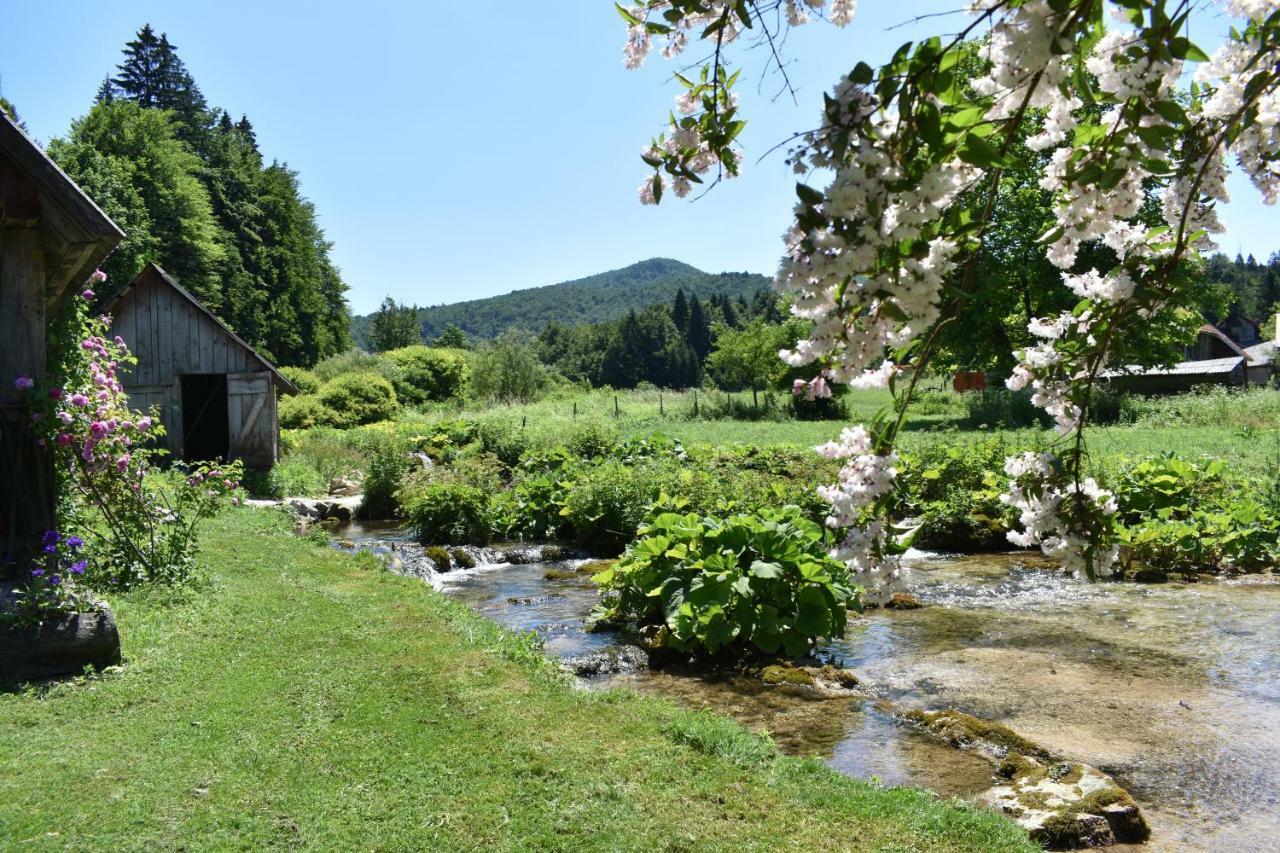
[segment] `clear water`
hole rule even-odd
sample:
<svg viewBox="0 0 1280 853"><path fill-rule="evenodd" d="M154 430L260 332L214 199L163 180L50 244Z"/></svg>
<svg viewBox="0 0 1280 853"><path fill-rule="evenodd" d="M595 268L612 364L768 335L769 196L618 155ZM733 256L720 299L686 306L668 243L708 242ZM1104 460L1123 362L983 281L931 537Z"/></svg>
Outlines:
<svg viewBox="0 0 1280 853"><path fill-rule="evenodd" d="M913 591L930 606L912 612L879 611L852 622L846 636L819 654L852 669L882 696L911 707L958 709L1006 724L1057 753L1092 764L1112 774L1139 799L1155 831L1148 850L1280 850L1280 585L1264 578L1184 585L1089 584L1011 556L988 556L919 560L912 569ZM817 700L769 689L751 680L645 671L612 677L604 683L665 695L688 705L720 710L759 730L769 730L784 751L821 757L843 772L965 797L990 786L990 766L978 757L944 747L905 729L863 699ZM546 579L546 571L571 564L485 566L438 576L434 581L445 591L507 627L540 633L553 656L577 655L616 644L617 638L583 631L584 619L598 599L587 578Z"/></svg>

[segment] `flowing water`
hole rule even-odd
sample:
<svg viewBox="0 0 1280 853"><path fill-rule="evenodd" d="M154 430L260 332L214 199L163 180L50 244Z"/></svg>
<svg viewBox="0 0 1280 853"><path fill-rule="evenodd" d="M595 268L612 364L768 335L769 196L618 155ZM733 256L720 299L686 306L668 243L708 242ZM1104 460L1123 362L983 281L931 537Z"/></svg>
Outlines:
<svg viewBox="0 0 1280 853"><path fill-rule="evenodd" d="M1154 830L1149 850L1280 850L1280 585L1264 578L1182 585L1088 584L1017 556L986 556L916 561L911 576L912 590L929 606L915 611L877 611L851 622L845 638L821 650L818 656L850 668L877 693L904 706L928 709L954 708L1005 724L1062 756L1090 763L1111 774L1139 800ZM691 706L713 708L772 734L785 752L819 756L850 775L929 788L945 795L970 796L990 787L992 771L986 761L915 734L862 699L818 699L795 696L740 677L701 677L644 670L605 677L594 682L660 694ZM573 565L559 564L485 565L429 578L446 592L514 630L538 632L552 656L574 656L615 645L617 637L583 631L583 619L599 599L585 576L545 578L546 570ZM358 545L384 531L354 536Z"/></svg>

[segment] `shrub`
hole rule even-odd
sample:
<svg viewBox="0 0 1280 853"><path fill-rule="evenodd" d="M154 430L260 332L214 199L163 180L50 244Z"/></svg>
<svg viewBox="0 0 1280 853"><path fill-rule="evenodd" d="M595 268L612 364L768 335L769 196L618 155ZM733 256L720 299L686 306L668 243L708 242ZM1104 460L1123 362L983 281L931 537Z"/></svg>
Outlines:
<svg viewBox="0 0 1280 853"><path fill-rule="evenodd" d="M656 628L669 647L698 655L730 653L800 656L810 651L816 642L844 635L848 608L860 606L844 565L828 556L830 536L823 528L804 517L798 508L790 506L753 515L741 514L723 518L663 513L644 525L620 562L594 577L606 592L597 619L629 622L644 628Z"/></svg>
<svg viewBox="0 0 1280 853"><path fill-rule="evenodd" d="M596 420L591 420L574 426L565 440L565 445L572 454L582 459L602 458L611 455L619 440L619 433L615 426Z"/></svg>
<svg viewBox="0 0 1280 853"><path fill-rule="evenodd" d="M522 456L533 447L533 443L528 433L512 421L498 418L490 418L479 423L476 433L476 437L483 451L495 455L507 468L513 468L519 463Z"/></svg>
<svg viewBox="0 0 1280 853"><path fill-rule="evenodd" d="M278 414L281 426L286 429L310 429L321 426L333 426L331 414L317 396L305 393L294 396L286 396L279 401Z"/></svg>
<svg viewBox="0 0 1280 853"><path fill-rule="evenodd" d="M357 349L353 349L324 359L312 367L312 373L321 384L329 382L343 375L376 373L390 382L396 374L396 365L383 355L370 353Z"/></svg>
<svg viewBox="0 0 1280 853"><path fill-rule="evenodd" d="M392 380L399 399L404 403L416 405L429 401L442 401L462 396L470 379L469 366L465 356L457 351L416 345L388 351L385 355L398 369Z"/></svg>
<svg viewBox="0 0 1280 853"><path fill-rule="evenodd" d="M585 469L574 481L568 492L563 512L573 529L573 541L594 556L616 556L632 540L658 494L658 487L653 470L648 467L630 467L614 461Z"/></svg>
<svg viewBox="0 0 1280 853"><path fill-rule="evenodd" d="M363 484L363 499L359 511L361 517L369 519L388 519L398 515L400 507L398 495L403 477L418 463L410 455L406 445L394 439L389 439L376 448L370 457Z"/></svg>
<svg viewBox="0 0 1280 853"><path fill-rule="evenodd" d="M507 403L522 403L535 401L543 396L553 383L553 376L539 358L532 342L526 334L510 330L474 354L472 384L474 393L479 399Z"/></svg>
<svg viewBox="0 0 1280 853"><path fill-rule="evenodd" d="M295 458L284 458L267 471L247 471L244 480L247 491L256 497L277 499L300 496L319 496L327 493L329 480L303 459Z"/></svg>
<svg viewBox="0 0 1280 853"><path fill-rule="evenodd" d="M987 427L992 428L1000 427L1005 428L1046 427L1051 423L1051 418L1046 413L1031 402L1031 393L1025 390L1016 392L1003 388L988 388L982 391L971 391L960 395L966 409L965 426L971 428Z"/></svg>
<svg viewBox="0 0 1280 853"><path fill-rule="evenodd" d="M341 375L325 383L319 392L319 400L327 411L333 426L347 428L389 419L395 415L398 405L394 389L388 380L376 373L353 373Z"/></svg>
<svg viewBox="0 0 1280 853"><path fill-rule="evenodd" d="M318 392L321 382L312 372L304 368L293 366L287 366L279 368L280 373L297 387L301 395L312 395Z"/></svg>
<svg viewBox="0 0 1280 853"><path fill-rule="evenodd" d="M511 489L498 494L493 501L493 527L502 538L540 541L567 541L573 538L572 522L566 516L565 508L569 494L574 486L572 469L565 468L560 470L538 472L518 480Z"/></svg>
<svg viewBox="0 0 1280 853"><path fill-rule="evenodd" d="M955 445L931 441L903 455L903 476L904 514L913 515L919 526L914 541L922 547L954 551L975 551L1003 547L1006 543L1006 534L1014 520L1012 510L1001 502L1000 497L1006 489L1008 477L1002 472L1009 450L1002 440L995 439Z"/></svg>
<svg viewBox="0 0 1280 853"><path fill-rule="evenodd" d="M475 487L457 483L442 483L429 485L402 496L403 510L419 542L434 544L463 544L484 545L489 539L488 499L485 492Z"/></svg>

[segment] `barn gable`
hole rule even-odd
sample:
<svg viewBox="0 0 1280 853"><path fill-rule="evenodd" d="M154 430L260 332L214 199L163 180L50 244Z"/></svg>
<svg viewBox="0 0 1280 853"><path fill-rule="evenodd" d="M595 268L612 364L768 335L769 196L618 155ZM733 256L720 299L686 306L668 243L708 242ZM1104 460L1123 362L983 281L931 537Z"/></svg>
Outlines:
<svg viewBox="0 0 1280 853"><path fill-rule="evenodd" d="M279 456L279 434L275 390L294 395L298 389L271 364L238 336L157 265L151 263L107 308L114 316L113 328L138 359L138 363L123 374L123 384L133 406L144 411L158 405L166 429L165 446L177 459L240 458L253 467L269 467Z"/></svg>

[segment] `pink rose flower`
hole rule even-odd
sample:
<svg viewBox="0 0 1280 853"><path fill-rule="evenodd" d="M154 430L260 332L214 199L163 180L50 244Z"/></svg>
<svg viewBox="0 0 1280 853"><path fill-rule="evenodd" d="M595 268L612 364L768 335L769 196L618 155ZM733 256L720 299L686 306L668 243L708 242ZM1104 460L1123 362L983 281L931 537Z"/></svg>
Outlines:
<svg viewBox="0 0 1280 853"><path fill-rule="evenodd" d="M90 281L97 283L101 283L107 281L107 274L97 268L90 276Z"/></svg>

